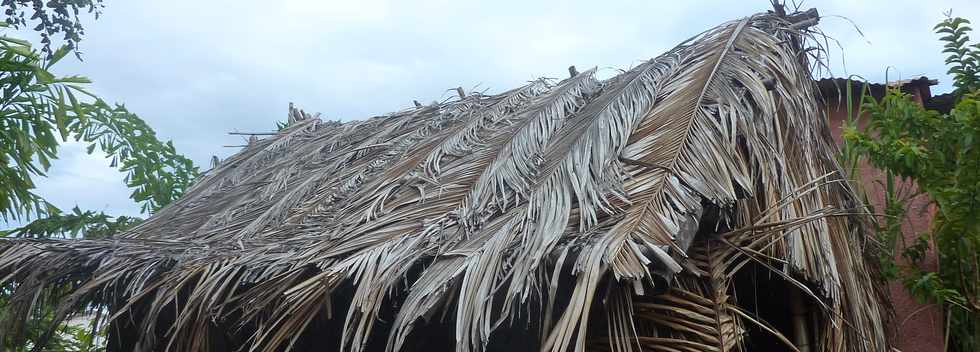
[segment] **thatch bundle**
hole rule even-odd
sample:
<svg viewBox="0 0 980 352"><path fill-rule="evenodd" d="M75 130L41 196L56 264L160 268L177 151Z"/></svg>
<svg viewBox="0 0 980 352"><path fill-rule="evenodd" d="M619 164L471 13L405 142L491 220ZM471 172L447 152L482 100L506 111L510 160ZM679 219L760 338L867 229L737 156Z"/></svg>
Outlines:
<svg viewBox="0 0 980 352"><path fill-rule="evenodd" d="M14 340L45 294L61 295L57 320L88 309L107 313L111 350L233 350L275 351L284 349L399 350L454 349L461 352L500 349L557 351L590 349L680 351L712 351L757 347L769 335L782 348L816 351L886 351L887 347L873 268L866 260L866 212L842 176L804 53L807 34L797 17L766 13L722 24L691 39L660 56L608 80L597 80L592 69L560 81L540 79L498 95L473 94L362 121L328 122L290 107L290 126L270 138L255 140L206 174L186 195L126 234L104 240L0 240L0 281L14 288L9 319L0 333ZM773 310L762 297L774 297L789 305Z"/></svg>

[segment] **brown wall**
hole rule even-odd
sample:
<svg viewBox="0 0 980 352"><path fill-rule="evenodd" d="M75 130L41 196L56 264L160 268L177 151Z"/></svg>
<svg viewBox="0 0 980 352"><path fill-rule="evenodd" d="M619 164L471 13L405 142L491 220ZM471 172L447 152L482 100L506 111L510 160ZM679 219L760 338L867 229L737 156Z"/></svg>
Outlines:
<svg viewBox="0 0 980 352"><path fill-rule="evenodd" d="M901 282L894 281L889 283L888 289L895 314L893 321L893 342L895 347L904 352L922 352L943 351L942 312L936 305L921 305L910 295ZM928 230L930 221L935 211L924 195L910 199L906 206L910 218L903 226L904 241L910 244L922 233ZM876 212L881 212L885 192L883 175L881 171L865 163L859 166L861 178L854 184L863 188ZM841 141L841 127L848 116L845 104L828 103L830 127L834 138L840 145ZM923 268L934 270L938 264L936 254L931 247L925 258ZM921 103L923 93L928 100L928 87L923 91L915 88L910 92L915 100ZM895 182L907 195L914 190L914 184L899 182Z"/></svg>

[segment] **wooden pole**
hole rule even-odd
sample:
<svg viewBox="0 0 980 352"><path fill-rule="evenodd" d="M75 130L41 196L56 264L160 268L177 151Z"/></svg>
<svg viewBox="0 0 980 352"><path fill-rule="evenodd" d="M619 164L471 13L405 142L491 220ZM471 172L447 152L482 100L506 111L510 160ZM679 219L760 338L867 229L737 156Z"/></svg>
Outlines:
<svg viewBox="0 0 980 352"><path fill-rule="evenodd" d="M790 287L790 302L792 315L793 337L793 341L797 349L801 352L810 352L809 330L807 324L808 316L805 302L803 297L798 289L794 287Z"/></svg>

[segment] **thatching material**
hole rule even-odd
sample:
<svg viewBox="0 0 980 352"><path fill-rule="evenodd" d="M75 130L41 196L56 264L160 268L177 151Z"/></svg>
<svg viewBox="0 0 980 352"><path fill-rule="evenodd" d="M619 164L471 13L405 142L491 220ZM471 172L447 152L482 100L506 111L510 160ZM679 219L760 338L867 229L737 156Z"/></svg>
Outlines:
<svg viewBox="0 0 980 352"><path fill-rule="evenodd" d="M340 349L405 348L413 333L441 322L449 325L459 351L479 351L509 332L529 330L540 350L553 351L604 347L614 350L699 351L728 350L743 347L747 328L758 325L790 344L793 340L742 307L732 279L747 265L762 265L814 302L810 351L883 351L887 349L875 283L864 258L864 211L842 177L800 44L807 36L778 14L758 14L706 31L666 53L609 80L597 81L592 69L560 82L542 79L498 95L475 94L362 121L327 122L290 108L290 127L271 137L253 142L206 174L185 196L127 234L108 240L0 240L0 279L15 286L13 319L1 332L14 335L45 287L73 285L58 310L61 318L94 302L111 310L117 339L139 340L136 349L203 350L227 343L256 351L273 351L309 337L300 333L314 328L322 334L339 332Z"/></svg>

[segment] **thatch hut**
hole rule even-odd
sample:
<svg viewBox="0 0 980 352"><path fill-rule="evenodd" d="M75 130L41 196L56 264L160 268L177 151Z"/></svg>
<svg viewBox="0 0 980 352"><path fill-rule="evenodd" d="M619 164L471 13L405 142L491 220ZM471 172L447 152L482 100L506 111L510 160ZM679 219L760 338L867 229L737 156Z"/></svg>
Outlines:
<svg viewBox="0 0 980 352"><path fill-rule="evenodd" d="M0 240L0 280L14 289L2 339L14 339L48 296L59 297L56 321L83 311L96 311L109 325L109 348L114 351L323 350L365 351L504 350L725 351L729 350L884 351L888 349L874 265L868 254L867 213L841 173L807 59L810 26L816 21L815 12L793 14L763 13L722 24L684 42L668 52L609 79L597 80L594 68L561 80L539 79L498 95L472 94L361 121L328 122L291 107L289 126L271 137L256 140L208 172L184 196L127 233L106 240Z"/></svg>

